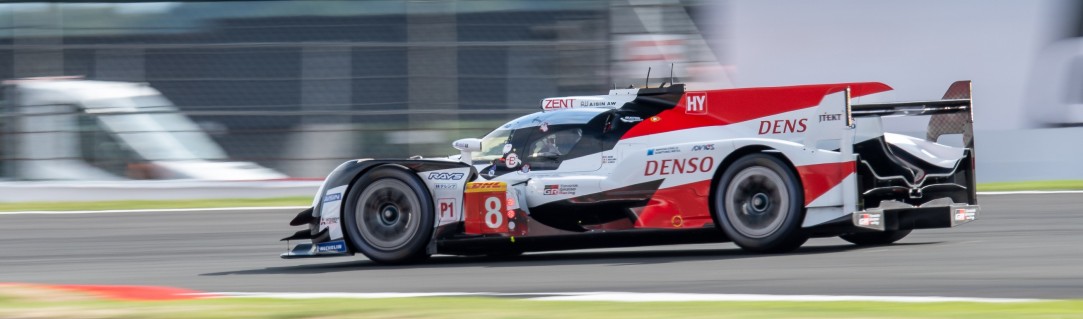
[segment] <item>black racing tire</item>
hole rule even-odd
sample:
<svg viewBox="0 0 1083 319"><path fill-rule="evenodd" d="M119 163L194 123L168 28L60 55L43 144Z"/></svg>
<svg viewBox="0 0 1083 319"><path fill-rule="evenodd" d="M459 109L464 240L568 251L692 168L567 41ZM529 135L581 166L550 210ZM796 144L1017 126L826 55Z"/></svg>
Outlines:
<svg viewBox="0 0 1083 319"><path fill-rule="evenodd" d="M416 175L407 169L396 166L387 165L375 168L363 174L349 190L342 216L342 225L347 239L353 248L375 262L386 264L401 264L419 261L428 257L427 248L434 230L435 216L431 196L424 184Z"/></svg>
<svg viewBox="0 0 1083 319"><path fill-rule="evenodd" d="M737 245L747 251L761 253L779 253L795 250L808 240L808 235L802 231L801 226L804 214L803 190L795 173L779 157L758 153L744 156L726 168L715 187L713 196L714 214L726 236Z"/></svg>
<svg viewBox="0 0 1083 319"><path fill-rule="evenodd" d="M887 245L898 241L910 234L912 230L906 229L908 230L901 230L878 232L869 232L849 234L840 236L840 238L856 245L861 246L866 246Z"/></svg>

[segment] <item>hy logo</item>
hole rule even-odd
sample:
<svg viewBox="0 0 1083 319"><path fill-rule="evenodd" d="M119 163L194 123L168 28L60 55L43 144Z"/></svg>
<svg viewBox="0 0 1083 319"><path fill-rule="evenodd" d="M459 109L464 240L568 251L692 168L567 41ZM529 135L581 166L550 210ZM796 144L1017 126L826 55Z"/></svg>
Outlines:
<svg viewBox="0 0 1083 319"><path fill-rule="evenodd" d="M694 114L698 115L707 114L707 102L706 97L707 97L705 92L698 92L694 93L690 92L685 95L686 98L685 102L686 106L686 114Z"/></svg>

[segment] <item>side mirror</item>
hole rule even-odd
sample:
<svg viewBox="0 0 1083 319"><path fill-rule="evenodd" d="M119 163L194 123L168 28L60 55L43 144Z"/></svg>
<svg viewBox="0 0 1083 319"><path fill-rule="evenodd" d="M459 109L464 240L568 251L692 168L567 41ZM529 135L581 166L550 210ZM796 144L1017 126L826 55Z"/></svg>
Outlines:
<svg viewBox="0 0 1083 319"><path fill-rule="evenodd" d="M482 147L481 142L483 140L476 138L467 138L463 139L457 140L452 143L453 147L461 151L460 161L468 164L472 164L471 152L481 151Z"/></svg>

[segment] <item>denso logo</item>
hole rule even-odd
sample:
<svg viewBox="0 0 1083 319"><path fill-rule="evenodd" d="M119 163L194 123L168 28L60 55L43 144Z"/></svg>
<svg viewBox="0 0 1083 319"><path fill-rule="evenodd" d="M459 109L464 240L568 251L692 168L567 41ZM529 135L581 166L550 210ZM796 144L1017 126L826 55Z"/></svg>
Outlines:
<svg viewBox="0 0 1083 319"><path fill-rule="evenodd" d="M761 121L758 132L760 135L767 134L800 133L806 131L806 123L807 119L800 119L798 120L785 120Z"/></svg>
<svg viewBox="0 0 1083 319"><path fill-rule="evenodd" d="M464 177L464 173L442 173L434 172L429 174L427 178L431 180L459 180Z"/></svg>
<svg viewBox="0 0 1083 319"><path fill-rule="evenodd" d="M687 114L707 114L707 110L706 93L701 92L697 93L686 93L686 106L685 110Z"/></svg>
<svg viewBox="0 0 1083 319"><path fill-rule="evenodd" d="M687 174L701 172L710 172L714 165L714 161L713 157L705 157L701 158L695 157L685 159L671 159L655 161L656 160L647 160L643 176L680 174Z"/></svg>
<svg viewBox="0 0 1083 319"><path fill-rule="evenodd" d="M573 108L574 106L575 99L544 99L543 102L543 110L553 110L558 109Z"/></svg>

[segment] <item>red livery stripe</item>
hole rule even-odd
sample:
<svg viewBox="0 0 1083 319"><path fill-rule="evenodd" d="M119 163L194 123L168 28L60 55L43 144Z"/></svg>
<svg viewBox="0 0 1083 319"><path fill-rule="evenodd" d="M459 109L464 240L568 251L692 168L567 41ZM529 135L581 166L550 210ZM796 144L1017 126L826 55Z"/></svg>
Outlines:
<svg viewBox="0 0 1083 319"><path fill-rule="evenodd" d="M699 92L688 92L684 94L676 107L660 112L658 121L644 121L631 128L621 139L625 139L692 128L733 124L777 114L817 106L826 95L842 91L849 87L851 91L851 98L892 90L889 86L876 82L862 82L860 83L847 83L758 88L715 90ZM707 114L689 114L686 110L687 97L691 95L701 98L705 92L706 98L703 103Z"/></svg>
<svg viewBox="0 0 1083 319"><path fill-rule="evenodd" d="M804 188L804 197L806 206L819 197L826 193L832 188L842 182L845 177L855 172L856 166L855 162L840 162L838 163L829 163L800 166L796 167Z"/></svg>

